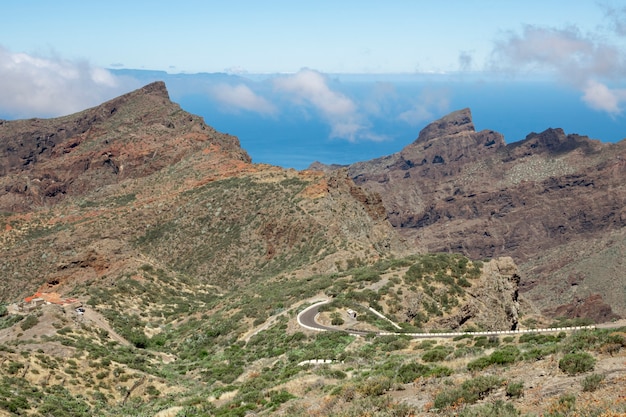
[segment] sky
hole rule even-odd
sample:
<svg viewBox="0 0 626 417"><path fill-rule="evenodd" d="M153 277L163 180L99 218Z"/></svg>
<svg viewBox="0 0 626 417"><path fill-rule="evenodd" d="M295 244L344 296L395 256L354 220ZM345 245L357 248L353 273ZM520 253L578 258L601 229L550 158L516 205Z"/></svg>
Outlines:
<svg viewBox="0 0 626 417"><path fill-rule="evenodd" d="M295 72L303 68L312 68L324 73L344 73L435 72L463 70L481 70L489 63L495 44L504 41L514 33L523 33L525 25L557 30L576 30L582 38L594 37L617 43L614 20L610 15L620 11L620 1L527 0L520 2L493 0L408 1L318 0L314 2L237 0L225 1L198 0L158 1L135 0L96 2L73 0L2 0L3 23L0 28L0 43L11 52L76 61L85 61L94 66L162 70L187 73L238 70L256 73L279 72ZM619 30L624 30L623 18Z"/></svg>
<svg viewBox="0 0 626 417"><path fill-rule="evenodd" d="M285 105L312 112L329 126L330 137L352 142L385 140L384 135L368 130L369 119L386 108L394 108L394 120L417 123L449 110L449 99L436 88L420 90L411 102L399 102L398 86L383 83L386 74L441 75L462 82L519 82L539 80L569 89L592 115L603 114L610 120L623 120L626 103L626 5L623 0L574 1L568 0L532 0L518 1L484 0L326 1L239 0L223 1L202 0L152 1L137 0L90 2L75 0L3 0L0 30L0 118L48 117L68 114L94 105L140 86L140 82L131 75L119 75L122 69L160 70L170 74L225 73L242 75L255 82L232 80L201 87L201 93L222 104L224 110L280 120ZM337 84L337 74L370 74L378 84L365 101L349 94ZM266 74L266 79L252 74Z"/></svg>

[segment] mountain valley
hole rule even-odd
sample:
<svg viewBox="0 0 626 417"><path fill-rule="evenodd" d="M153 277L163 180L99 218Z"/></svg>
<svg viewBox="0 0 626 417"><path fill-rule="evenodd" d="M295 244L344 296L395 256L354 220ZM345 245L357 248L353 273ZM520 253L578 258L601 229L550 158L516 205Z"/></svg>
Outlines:
<svg viewBox="0 0 626 417"><path fill-rule="evenodd" d="M343 167L316 164L303 172L253 162L234 136L220 133L170 100L164 83L158 82L81 112L59 118L0 121L0 277L0 415L67 416L176 416L315 415L326 416L495 415L623 415L626 411L626 324L626 289L620 266L626 250L623 182L626 153L623 143L605 144L553 128L510 145L496 131L475 132L469 109L453 113L424 128L415 142L396 154ZM316 319L337 331L314 331L298 325L298 313L320 300L327 300ZM548 331L482 336L477 332L552 329Z"/></svg>

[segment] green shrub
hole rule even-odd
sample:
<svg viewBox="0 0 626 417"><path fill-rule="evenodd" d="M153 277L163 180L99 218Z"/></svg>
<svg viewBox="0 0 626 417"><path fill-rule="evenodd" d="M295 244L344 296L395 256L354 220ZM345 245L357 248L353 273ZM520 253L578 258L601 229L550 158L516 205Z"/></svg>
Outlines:
<svg viewBox="0 0 626 417"><path fill-rule="evenodd" d="M478 336L473 340L475 340L474 347L480 347L484 348L491 347L497 347L500 343L498 337L494 336L486 337L488 336Z"/></svg>
<svg viewBox="0 0 626 417"><path fill-rule="evenodd" d="M449 350L442 347L437 347L428 351L427 351L422 355L422 359L426 362L437 362L444 361L449 354L451 354Z"/></svg>
<svg viewBox="0 0 626 417"><path fill-rule="evenodd" d="M108 371L101 371L96 374L96 378L98 379L102 379L106 378L109 374Z"/></svg>
<svg viewBox="0 0 626 417"><path fill-rule="evenodd" d="M452 369L448 368L444 366L434 366L436 367L432 368L428 374L428 376L440 377L449 376L453 373Z"/></svg>
<svg viewBox="0 0 626 417"><path fill-rule="evenodd" d="M414 362L408 364L402 365L399 369L397 375L399 382L404 383L409 383L414 381L418 378L429 374L431 370L430 367Z"/></svg>
<svg viewBox="0 0 626 417"><path fill-rule="evenodd" d="M145 349L148 345L149 342L147 336L140 330L136 330L138 331L134 331L128 336L128 340L136 347L141 349Z"/></svg>
<svg viewBox="0 0 626 417"><path fill-rule="evenodd" d="M339 312L335 312L331 313L331 324L335 326L339 326L344 324L344 321Z"/></svg>
<svg viewBox="0 0 626 417"><path fill-rule="evenodd" d="M582 387L583 391L588 392L592 392L597 390L600 386L604 379L604 375L598 374L592 374L585 377L582 382Z"/></svg>
<svg viewBox="0 0 626 417"><path fill-rule="evenodd" d="M296 397L287 391L283 389L280 391L274 391L269 393L270 398L267 407L271 410L275 410L282 404Z"/></svg>
<svg viewBox="0 0 626 417"><path fill-rule="evenodd" d="M391 389L391 379L384 377L375 377L362 382L356 389L364 396L378 396L384 394L385 391Z"/></svg>
<svg viewBox="0 0 626 417"><path fill-rule="evenodd" d="M28 315L20 324L21 329L25 331L33 327L38 323L38 319L36 316L32 315Z"/></svg>
<svg viewBox="0 0 626 417"><path fill-rule="evenodd" d="M518 348L514 346L506 346L493 352L488 356L476 359L468 363L467 368L471 371L481 370L493 364L503 365L513 363L521 357L521 354Z"/></svg>
<svg viewBox="0 0 626 417"><path fill-rule="evenodd" d="M451 389L445 389L441 391L435 396L434 403L434 407L438 409L444 409L458 403L460 400L464 399L463 392L458 388L453 388Z"/></svg>
<svg viewBox="0 0 626 417"><path fill-rule="evenodd" d="M519 340L520 343L537 344L544 344L558 342L559 340L557 336L544 334L528 333L520 335Z"/></svg>
<svg viewBox="0 0 626 417"><path fill-rule="evenodd" d="M342 380L347 378L347 374L344 372L340 370L336 369L332 369L326 366L322 366L322 367L317 368L315 373L319 375L324 376L331 378L338 379Z"/></svg>
<svg viewBox="0 0 626 417"><path fill-rule="evenodd" d="M595 365L595 359L589 354L585 352L579 352L577 353L570 353L565 355L559 362L559 367L561 370L569 375L575 375L581 373L587 372L593 370Z"/></svg>
<svg viewBox="0 0 626 417"><path fill-rule="evenodd" d="M463 403L472 404L486 397L494 389L501 385L502 379L495 376L487 375L489 376L480 376L470 380L465 381L461 386L450 389L445 389L435 396L434 405L436 409L443 409L456 404Z"/></svg>
<svg viewBox="0 0 626 417"><path fill-rule="evenodd" d="M375 339L373 346L383 351L388 352L405 349L410 345L410 340L407 336L387 335L385 336L380 336Z"/></svg>
<svg viewBox="0 0 626 417"><path fill-rule="evenodd" d="M525 351L522 356L524 360L528 360L532 361L541 360L547 356L558 352L558 345L554 344L550 344L545 346L535 347Z"/></svg>
<svg viewBox="0 0 626 417"><path fill-rule="evenodd" d="M24 365L21 363L12 361L8 363L7 372L10 374L16 374L19 370L24 368Z"/></svg>
<svg viewBox="0 0 626 417"><path fill-rule="evenodd" d="M489 356L484 356L469 362L467 366L468 370L473 371L478 371L484 369L492 364L491 363Z"/></svg>
<svg viewBox="0 0 626 417"><path fill-rule="evenodd" d="M507 385L506 392L507 397L515 398L519 398L523 396L523 390L524 386L523 382L515 382Z"/></svg>
<svg viewBox="0 0 626 417"><path fill-rule="evenodd" d="M489 357L491 363L496 364L502 365L506 364L513 363L520 357L520 352L518 348L514 346L506 346L493 352Z"/></svg>
<svg viewBox="0 0 626 417"><path fill-rule="evenodd" d="M353 279L357 282L365 282L363 281L372 282L377 282L381 280L379 273L371 269L367 268L361 268L363 269L356 270L353 274Z"/></svg>

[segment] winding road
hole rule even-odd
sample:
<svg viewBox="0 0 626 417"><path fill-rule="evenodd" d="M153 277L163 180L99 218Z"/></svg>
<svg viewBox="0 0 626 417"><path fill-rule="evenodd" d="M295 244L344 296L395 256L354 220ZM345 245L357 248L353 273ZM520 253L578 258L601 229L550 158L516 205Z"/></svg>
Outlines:
<svg viewBox="0 0 626 417"><path fill-rule="evenodd" d="M316 302L299 313L297 317L298 324L306 329L318 331L340 331L349 333L355 335L365 335L373 333L379 335L402 335L420 339L447 338L455 337L469 334L477 336L491 336L514 335L528 333L547 333L575 331L584 329L607 328L615 328L623 326L626 324L624 320L612 323L606 323L598 325L550 328L494 331L476 332L456 332L416 333L386 332L371 332L359 331L348 329L342 329L335 327L327 326L317 323L316 318L319 313L319 308L323 305L330 302L330 300L322 300Z"/></svg>

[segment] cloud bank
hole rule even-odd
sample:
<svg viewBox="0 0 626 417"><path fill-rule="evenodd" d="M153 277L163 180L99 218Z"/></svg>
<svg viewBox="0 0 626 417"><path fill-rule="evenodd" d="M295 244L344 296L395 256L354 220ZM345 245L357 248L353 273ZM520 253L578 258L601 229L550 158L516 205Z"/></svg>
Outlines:
<svg viewBox="0 0 626 417"><path fill-rule="evenodd" d="M223 83L215 85L210 88L210 93L217 101L235 111L242 110L249 111L265 115L271 115L276 114L277 109L274 105L264 98L258 95L247 86L243 84L233 85Z"/></svg>
<svg viewBox="0 0 626 417"><path fill-rule="evenodd" d="M105 69L92 66L85 62L74 62L58 58L43 58L23 53L14 53L0 46L0 112L10 117L51 117L69 114L101 103L127 91L131 86L136 87L131 81L116 77Z"/></svg>
<svg viewBox="0 0 626 417"><path fill-rule="evenodd" d="M308 69L304 69L292 75L278 77L274 81L274 85L277 91L283 93L294 103L298 105L311 108L318 112L331 127L331 138L346 139L353 142L362 139L379 141L385 138L370 131L370 125L354 101L345 95L330 88L328 80L322 73Z"/></svg>
<svg viewBox="0 0 626 417"><path fill-rule="evenodd" d="M617 82L622 81L626 70L626 57L623 50L602 40L603 38L595 34L583 34L575 27L559 29L526 25L520 34L511 32L503 39L496 42L493 52L492 69L516 72L525 71L543 71L553 72L559 79L569 83L583 93L582 99L589 107L615 115L622 113L622 106L626 99L625 91L613 86ZM614 25L617 31L621 26Z"/></svg>
<svg viewBox="0 0 626 417"><path fill-rule="evenodd" d="M619 36L626 37L626 7L620 8L615 8L607 6L601 5L604 9L605 15L608 19L610 24L610 28Z"/></svg>
<svg viewBox="0 0 626 417"><path fill-rule="evenodd" d="M421 93L418 100L410 109L399 114L398 119L412 126L417 126L421 124L435 120L443 113L449 111L450 105L450 91L446 89L425 88Z"/></svg>

